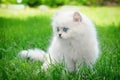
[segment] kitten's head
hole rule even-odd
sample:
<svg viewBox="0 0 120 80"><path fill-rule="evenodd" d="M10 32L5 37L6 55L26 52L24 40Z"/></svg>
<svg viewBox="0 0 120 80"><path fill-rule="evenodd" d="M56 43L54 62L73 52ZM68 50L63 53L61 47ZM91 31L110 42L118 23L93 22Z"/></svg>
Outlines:
<svg viewBox="0 0 120 80"><path fill-rule="evenodd" d="M77 11L64 11L62 12L58 12L54 15L53 19L53 23L52 23L54 35L61 39L67 39L72 38L77 34L75 33L79 32L77 27L79 26L82 21L82 17L81 14Z"/></svg>

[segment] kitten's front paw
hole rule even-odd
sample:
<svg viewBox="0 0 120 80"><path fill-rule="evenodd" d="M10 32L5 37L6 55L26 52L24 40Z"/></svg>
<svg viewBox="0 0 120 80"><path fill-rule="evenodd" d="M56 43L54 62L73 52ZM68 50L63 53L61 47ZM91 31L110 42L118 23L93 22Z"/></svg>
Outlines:
<svg viewBox="0 0 120 80"><path fill-rule="evenodd" d="M44 63L41 68L45 71L47 71L48 67L48 63Z"/></svg>

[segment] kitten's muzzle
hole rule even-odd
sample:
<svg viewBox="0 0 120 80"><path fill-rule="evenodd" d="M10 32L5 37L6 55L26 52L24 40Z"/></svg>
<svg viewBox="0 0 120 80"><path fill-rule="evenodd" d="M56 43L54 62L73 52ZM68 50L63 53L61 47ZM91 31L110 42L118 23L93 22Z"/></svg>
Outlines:
<svg viewBox="0 0 120 80"><path fill-rule="evenodd" d="M62 34L58 34L58 37L61 38L62 38Z"/></svg>
<svg viewBox="0 0 120 80"><path fill-rule="evenodd" d="M60 38L62 34L59 34L59 36Z"/></svg>

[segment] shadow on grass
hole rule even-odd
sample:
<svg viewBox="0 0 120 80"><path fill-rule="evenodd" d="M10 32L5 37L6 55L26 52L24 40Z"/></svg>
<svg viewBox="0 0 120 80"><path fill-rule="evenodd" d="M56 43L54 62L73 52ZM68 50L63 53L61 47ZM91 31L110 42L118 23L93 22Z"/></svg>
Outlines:
<svg viewBox="0 0 120 80"><path fill-rule="evenodd" d="M3 53L14 53L15 55L16 51L16 50L33 48L40 48L44 50L46 50L47 47L49 43L50 37L52 33L51 25L50 22L50 18L47 16L36 16L34 17L29 17L25 19L9 18L5 18L1 17L0 20L0 25L1 23L0 30L0 53L1 51L4 56L5 54ZM9 54L9 58L10 56L12 54Z"/></svg>

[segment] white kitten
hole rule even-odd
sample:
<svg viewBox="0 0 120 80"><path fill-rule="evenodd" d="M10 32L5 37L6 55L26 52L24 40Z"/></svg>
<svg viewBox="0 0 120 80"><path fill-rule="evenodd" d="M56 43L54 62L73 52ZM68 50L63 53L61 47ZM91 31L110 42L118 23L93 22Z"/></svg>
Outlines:
<svg viewBox="0 0 120 80"><path fill-rule="evenodd" d="M78 67L78 65L80 65L85 62L87 64L90 66L92 66L92 64L94 64L99 55L98 56L99 51L97 38L96 36L96 32L95 28L93 24L88 18L78 11L63 11L56 13L53 18L52 26L53 30L53 39L49 48L48 47L48 52L46 54L42 51L37 49L31 50L24 50L20 52L20 55L23 57L30 57L28 58L39 60L43 62L43 66L42 67L43 69L47 69L49 64L52 62L53 63L59 63L63 61L65 62L65 65L67 69L71 72L75 71Z"/></svg>

